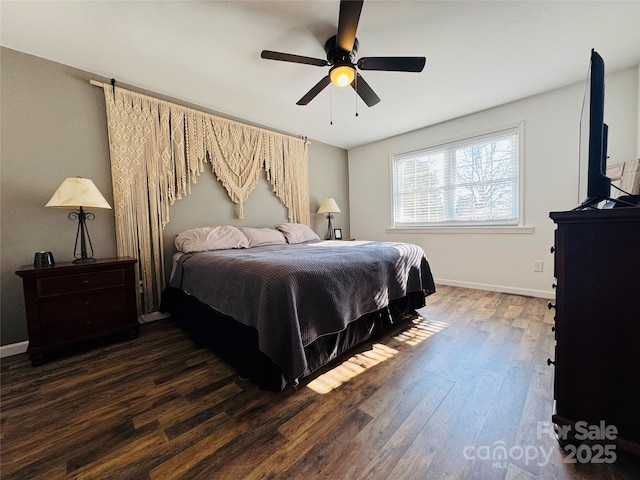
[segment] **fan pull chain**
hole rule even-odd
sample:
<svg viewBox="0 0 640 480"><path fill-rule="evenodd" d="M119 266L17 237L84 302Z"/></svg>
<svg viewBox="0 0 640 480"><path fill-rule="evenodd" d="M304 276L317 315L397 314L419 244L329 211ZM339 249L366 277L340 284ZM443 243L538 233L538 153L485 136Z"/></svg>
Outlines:
<svg viewBox="0 0 640 480"><path fill-rule="evenodd" d="M358 76L356 73L355 80L355 87L356 85L355 92L355 116L357 117L359 116L358 111L358 90L357 92L358 84Z"/></svg>
<svg viewBox="0 0 640 480"><path fill-rule="evenodd" d="M330 95L330 125L333 125L332 116L332 91L331 84L329 89Z"/></svg>

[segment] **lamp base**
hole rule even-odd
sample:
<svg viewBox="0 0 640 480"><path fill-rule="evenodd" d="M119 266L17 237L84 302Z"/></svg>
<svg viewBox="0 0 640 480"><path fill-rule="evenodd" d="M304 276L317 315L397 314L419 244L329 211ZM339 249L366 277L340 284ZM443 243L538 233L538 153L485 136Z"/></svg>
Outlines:
<svg viewBox="0 0 640 480"><path fill-rule="evenodd" d="M92 263L96 262L96 259L92 257L88 257L90 258L78 258L72 261L73 264L77 264Z"/></svg>
<svg viewBox="0 0 640 480"><path fill-rule="evenodd" d="M329 213L326 217L328 220L328 224L326 236L326 240L333 240L334 238L334 234L331 219L332 221L333 216Z"/></svg>
<svg viewBox="0 0 640 480"><path fill-rule="evenodd" d="M74 250L74 257L76 258L72 263L76 264L93 263L97 261L93 256L94 254L88 230L86 227L86 220L92 220L96 217L93 213L85 212L81 205L78 212L70 212L68 218L72 219L78 218L78 225ZM78 244L80 240L80 252L78 252ZM87 251L87 242L89 246L90 252Z"/></svg>

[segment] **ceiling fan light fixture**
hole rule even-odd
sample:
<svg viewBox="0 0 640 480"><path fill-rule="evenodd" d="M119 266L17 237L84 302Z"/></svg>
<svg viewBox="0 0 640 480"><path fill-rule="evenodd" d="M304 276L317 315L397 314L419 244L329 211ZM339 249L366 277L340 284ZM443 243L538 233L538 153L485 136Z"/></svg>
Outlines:
<svg viewBox="0 0 640 480"><path fill-rule="evenodd" d="M329 73L330 78L332 83L337 86L342 87L350 85L353 81L355 77L355 70L352 65L337 65L332 68Z"/></svg>

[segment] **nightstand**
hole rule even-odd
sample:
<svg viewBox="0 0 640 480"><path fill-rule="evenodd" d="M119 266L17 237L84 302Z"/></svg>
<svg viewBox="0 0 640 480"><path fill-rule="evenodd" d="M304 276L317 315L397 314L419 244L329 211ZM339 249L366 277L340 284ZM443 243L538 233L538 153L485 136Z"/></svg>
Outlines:
<svg viewBox="0 0 640 480"><path fill-rule="evenodd" d="M137 337L139 330L136 301L135 265L137 260L133 258L121 257L120 258L100 259L93 263L77 264L66 262L44 267L24 266L15 273L22 278L23 284L29 341L28 353L33 365L42 363L46 353L59 348L118 333L128 332L131 338Z"/></svg>

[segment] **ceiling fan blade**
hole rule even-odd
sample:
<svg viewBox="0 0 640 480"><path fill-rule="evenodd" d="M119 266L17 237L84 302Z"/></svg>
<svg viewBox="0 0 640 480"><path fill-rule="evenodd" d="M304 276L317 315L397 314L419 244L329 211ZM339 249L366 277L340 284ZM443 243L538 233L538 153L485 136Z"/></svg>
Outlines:
<svg viewBox="0 0 640 480"><path fill-rule="evenodd" d="M375 105L380 102L380 99L359 73L356 78L351 84L351 85L369 108Z"/></svg>
<svg viewBox="0 0 640 480"><path fill-rule="evenodd" d="M356 33L361 12L364 0L341 0L340 5L338 29L336 41L336 44L338 48L346 52L351 52L356 38Z"/></svg>
<svg viewBox="0 0 640 480"><path fill-rule="evenodd" d="M426 57L363 57L358 60L357 65L361 70L395 71L414 72L422 72L426 62Z"/></svg>
<svg viewBox="0 0 640 480"><path fill-rule="evenodd" d="M322 79L306 94L295 104L300 105L306 105L322 91L325 87L331 83L329 76L327 76Z"/></svg>
<svg viewBox="0 0 640 480"><path fill-rule="evenodd" d="M326 60L303 56L291 54L272 51L266 50L261 51L261 58L296 63L312 65L319 66L328 66L329 64Z"/></svg>

